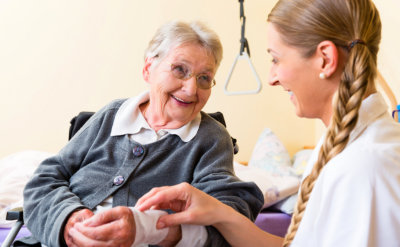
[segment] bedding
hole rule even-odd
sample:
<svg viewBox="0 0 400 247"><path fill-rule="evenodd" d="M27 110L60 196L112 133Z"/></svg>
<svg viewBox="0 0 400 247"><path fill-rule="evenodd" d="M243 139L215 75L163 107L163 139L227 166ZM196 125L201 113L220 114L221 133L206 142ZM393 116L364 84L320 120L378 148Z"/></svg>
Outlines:
<svg viewBox="0 0 400 247"><path fill-rule="evenodd" d="M263 193L264 197L264 202L263 209L256 218L255 223L259 228L265 231L278 236L284 237L289 226L294 207L297 200L297 192L300 185L302 175L313 149L303 149L299 151L291 158L284 145L274 133L266 127L260 135L254 148L247 167L235 161L234 164L235 174L244 181L254 181Z"/></svg>
<svg viewBox="0 0 400 247"><path fill-rule="evenodd" d="M245 181L252 181L257 184L264 196L264 202L263 209L267 208L293 196L295 198L280 204L276 207L289 214L293 211L296 196L300 183L302 174L305 168L308 159L312 151L307 149L301 150L294 155L292 160L286 148L276 135L268 128L265 128L261 133L256 143L247 166L242 165L235 161L234 166L235 172L238 177Z"/></svg>
<svg viewBox="0 0 400 247"><path fill-rule="evenodd" d="M9 233L11 229L12 228L6 228L0 227L0 244L1 246ZM24 226L23 226L18 233L15 239L20 239L24 237L30 236L31 234L29 230Z"/></svg>
<svg viewBox="0 0 400 247"><path fill-rule="evenodd" d="M45 152L31 150L27 150L12 154L0 159L0 228L5 228L10 227L15 223L12 221L5 221L7 211L17 207L22 207L23 203L23 190L27 182L30 178L41 161L52 155L52 154Z"/></svg>

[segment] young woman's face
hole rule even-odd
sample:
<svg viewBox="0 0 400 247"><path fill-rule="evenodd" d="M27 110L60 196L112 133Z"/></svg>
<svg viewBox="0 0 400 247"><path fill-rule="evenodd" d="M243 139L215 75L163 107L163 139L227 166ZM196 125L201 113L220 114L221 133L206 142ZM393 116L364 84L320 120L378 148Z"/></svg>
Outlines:
<svg viewBox="0 0 400 247"><path fill-rule="evenodd" d="M214 58L206 49L198 44L189 44L181 45L170 50L166 57L152 68L149 69L149 75L146 80L150 83L150 96L151 104L155 105L157 109L155 113L166 122L174 122L176 126L181 126L194 119L207 102L211 92L211 88L205 89L198 86L197 81L201 82L207 79L213 79L216 71L216 66ZM178 79L182 75L194 75L188 79Z"/></svg>
<svg viewBox="0 0 400 247"><path fill-rule="evenodd" d="M288 92L291 100L295 106L296 113L299 117L314 118L318 118L323 119L326 114L331 112L332 103L332 96L333 92L327 84L327 80L323 80L319 78L321 70L322 59L315 55L305 59L296 48L288 46L281 40L280 35L272 23L268 23L268 51L272 58L272 67L270 73L269 81L270 85L274 86L278 85L282 86L284 90Z"/></svg>

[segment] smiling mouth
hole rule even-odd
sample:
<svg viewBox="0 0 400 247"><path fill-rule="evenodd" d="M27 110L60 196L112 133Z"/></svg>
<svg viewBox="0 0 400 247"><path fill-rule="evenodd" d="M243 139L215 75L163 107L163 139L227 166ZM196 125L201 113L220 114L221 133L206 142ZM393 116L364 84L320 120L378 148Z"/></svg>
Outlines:
<svg viewBox="0 0 400 247"><path fill-rule="evenodd" d="M186 104L189 104L193 102L190 101L184 101L184 100L177 97L173 95L171 95L172 97L173 98L179 102Z"/></svg>

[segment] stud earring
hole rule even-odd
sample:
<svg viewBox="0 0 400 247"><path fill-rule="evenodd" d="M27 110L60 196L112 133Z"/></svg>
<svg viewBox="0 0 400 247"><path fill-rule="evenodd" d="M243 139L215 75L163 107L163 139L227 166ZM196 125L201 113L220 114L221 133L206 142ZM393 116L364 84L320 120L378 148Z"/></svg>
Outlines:
<svg viewBox="0 0 400 247"><path fill-rule="evenodd" d="M326 77L325 73L321 72L319 75L319 78L322 79L326 79Z"/></svg>

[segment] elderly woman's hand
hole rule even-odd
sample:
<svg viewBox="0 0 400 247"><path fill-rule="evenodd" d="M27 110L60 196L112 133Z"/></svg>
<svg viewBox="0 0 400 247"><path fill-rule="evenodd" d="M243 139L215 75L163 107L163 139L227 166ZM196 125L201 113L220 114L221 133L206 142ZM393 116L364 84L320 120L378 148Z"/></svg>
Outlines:
<svg viewBox="0 0 400 247"><path fill-rule="evenodd" d="M81 209L72 213L70 217L69 217L64 229L64 239L67 245L70 246L73 244L71 236L69 234L70 229L73 228L76 223L81 222L93 216L94 214L93 212L88 209Z"/></svg>
<svg viewBox="0 0 400 247"><path fill-rule="evenodd" d="M136 229L135 228L135 223L132 211L127 207L120 207L122 206L106 210L101 212L93 216L82 222L76 223L69 230L68 237L69 235L70 245L67 241L68 246L114 246L129 247L134 243Z"/></svg>

